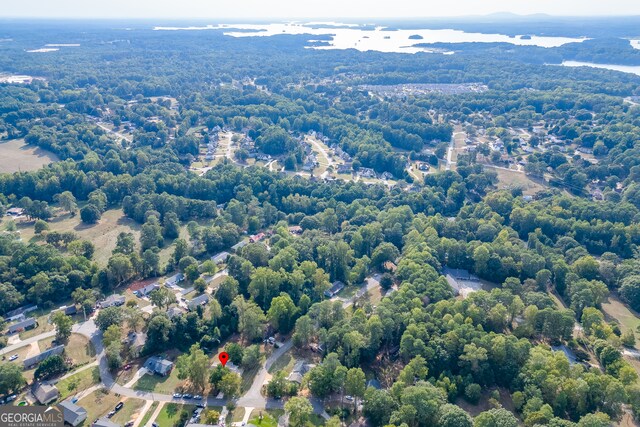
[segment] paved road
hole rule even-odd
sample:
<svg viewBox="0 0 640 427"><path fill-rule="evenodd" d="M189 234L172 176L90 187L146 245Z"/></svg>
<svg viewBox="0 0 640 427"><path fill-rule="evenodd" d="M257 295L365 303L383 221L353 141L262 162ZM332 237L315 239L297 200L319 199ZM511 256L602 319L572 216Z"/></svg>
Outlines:
<svg viewBox="0 0 640 427"><path fill-rule="evenodd" d="M343 308L347 308L356 302L355 301L367 292L372 290L380 285L379 281L381 276L380 274L375 274L365 279L365 284L351 297L343 301ZM340 299L336 297L336 300Z"/></svg>
<svg viewBox="0 0 640 427"><path fill-rule="evenodd" d="M276 360L290 350L292 346L292 340L288 340L282 344L279 348L275 349L273 352L266 360L255 377L251 387L245 395L238 399L237 404L238 407L267 408L274 408L281 407L282 405L281 401L265 398L261 393L262 387L268 374L268 371Z"/></svg>
<svg viewBox="0 0 640 427"><path fill-rule="evenodd" d="M20 348L31 344L39 341L43 339L55 336L56 330L44 333L28 338L17 343L6 347L0 350L0 356L5 354L10 353Z"/></svg>
<svg viewBox="0 0 640 427"><path fill-rule="evenodd" d="M125 387L116 383L108 367L106 353L102 341L102 332L98 330L93 320L90 320L77 326L77 332L89 338L94 346L99 364L100 376L103 386L117 394L128 397L163 402L171 402L197 404L201 402L190 399L174 399L171 395L135 390ZM224 406L227 400L208 397L207 402L207 406Z"/></svg>

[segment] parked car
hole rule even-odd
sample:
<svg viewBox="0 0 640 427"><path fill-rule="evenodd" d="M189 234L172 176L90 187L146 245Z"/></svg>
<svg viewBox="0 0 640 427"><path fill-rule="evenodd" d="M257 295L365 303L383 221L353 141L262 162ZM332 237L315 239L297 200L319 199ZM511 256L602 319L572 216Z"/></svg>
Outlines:
<svg viewBox="0 0 640 427"><path fill-rule="evenodd" d="M12 402L12 401L16 400L17 396L14 394L11 395L6 398L6 403Z"/></svg>
<svg viewBox="0 0 640 427"><path fill-rule="evenodd" d="M123 426L126 427L132 427L134 423L134 421L130 421L128 422Z"/></svg>
<svg viewBox="0 0 640 427"><path fill-rule="evenodd" d="M109 412L107 416L109 418L113 417L115 415L116 411L113 410Z"/></svg>
<svg viewBox="0 0 640 427"><path fill-rule="evenodd" d="M197 400L201 400L202 398L202 396L200 395L195 395L194 394L193 399Z"/></svg>
<svg viewBox="0 0 640 427"><path fill-rule="evenodd" d="M179 393L174 393L173 396L173 398L178 399L183 398L183 395Z"/></svg>
<svg viewBox="0 0 640 427"><path fill-rule="evenodd" d="M115 411L119 411L124 405L124 402L119 402L115 407Z"/></svg>
<svg viewBox="0 0 640 427"><path fill-rule="evenodd" d="M14 360L18 359L19 356L17 355L19 354L15 354L9 357L9 361L14 361Z"/></svg>
<svg viewBox="0 0 640 427"><path fill-rule="evenodd" d="M190 394L183 394L182 398L183 397L185 399L191 399L193 396Z"/></svg>
<svg viewBox="0 0 640 427"><path fill-rule="evenodd" d="M350 402L354 400L354 398L352 396L348 395L346 395L345 398L345 400L350 401Z"/></svg>
<svg viewBox="0 0 640 427"><path fill-rule="evenodd" d="M126 364L123 369L126 371L130 370L131 369L131 365L130 364Z"/></svg>

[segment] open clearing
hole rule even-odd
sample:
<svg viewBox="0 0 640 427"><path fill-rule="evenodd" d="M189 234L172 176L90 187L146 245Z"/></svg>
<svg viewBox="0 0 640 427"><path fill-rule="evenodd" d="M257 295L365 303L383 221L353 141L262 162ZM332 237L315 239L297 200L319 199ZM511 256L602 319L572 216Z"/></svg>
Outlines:
<svg viewBox="0 0 640 427"><path fill-rule="evenodd" d="M616 320L620 325L622 332L629 330L635 332L640 324L640 319L625 305L621 302L617 296L610 294L607 301L602 304L602 309L607 316Z"/></svg>
<svg viewBox="0 0 640 427"><path fill-rule="evenodd" d="M485 165L488 170L492 170L496 172L498 177L499 183L497 187L511 189L517 187L521 188L524 195L533 195L540 191L544 190L546 187L540 183L533 180L524 173L513 170L508 170L504 168L498 168Z"/></svg>
<svg viewBox="0 0 640 427"><path fill-rule="evenodd" d="M122 209L112 209L104 212L98 224L89 225L81 223L80 215L71 216L65 213L54 218L48 222L50 231L66 232L70 231L75 233L82 239L92 242L95 247L94 260L101 266L106 266L108 260L116 246L117 236L122 232L128 232L132 233L137 244L139 240L141 225L124 215ZM33 223L17 223L23 241L33 241L40 238L34 234ZM160 253L161 263L167 261L171 254L171 240L165 240L165 244ZM186 234L186 225L181 229L181 235Z"/></svg>
<svg viewBox="0 0 640 427"><path fill-rule="evenodd" d="M56 155L48 151L35 146L27 145L23 139L16 139L5 142L0 142L0 173L10 173L22 171L31 171L36 170L46 165L59 160Z"/></svg>

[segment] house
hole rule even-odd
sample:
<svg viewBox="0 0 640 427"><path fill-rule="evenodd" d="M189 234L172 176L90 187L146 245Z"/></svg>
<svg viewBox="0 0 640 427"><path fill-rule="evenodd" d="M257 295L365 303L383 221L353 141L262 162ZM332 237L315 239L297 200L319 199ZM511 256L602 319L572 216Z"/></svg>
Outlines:
<svg viewBox="0 0 640 427"><path fill-rule="evenodd" d="M199 306L203 306L207 304L209 300L209 295L205 293L199 296L198 296L187 302L187 306L190 311L195 309Z"/></svg>
<svg viewBox="0 0 640 427"><path fill-rule="evenodd" d="M388 272L392 272L391 273L395 272L397 268L396 264L390 261L386 261L383 265L383 269Z"/></svg>
<svg viewBox="0 0 640 427"><path fill-rule="evenodd" d="M36 305L29 305L27 306L23 306L8 312L4 315L5 319L10 320L14 317L17 316L21 315L25 315L30 312L37 310L38 306Z"/></svg>
<svg viewBox="0 0 640 427"><path fill-rule="evenodd" d="M125 297L122 295L113 294L108 297L104 300L98 303L98 307L101 308L105 308L117 306L121 306L125 304Z"/></svg>
<svg viewBox="0 0 640 427"><path fill-rule="evenodd" d="M55 355L59 355L63 353L64 349L64 345L58 345L36 355L25 359L23 362L23 366L26 370L30 368L41 362L51 356Z"/></svg>
<svg viewBox="0 0 640 427"><path fill-rule="evenodd" d="M23 216L25 212L24 209L16 207L14 207L7 210L6 213L7 216L18 217Z"/></svg>
<svg viewBox="0 0 640 427"><path fill-rule="evenodd" d="M51 314L58 312L61 312L66 315L73 315L77 313L77 307L74 305L71 305L67 306L62 306L54 310L52 310Z"/></svg>
<svg viewBox="0 0 640 427"><path fill-rule="evenodd" d="M342 174L350 174L352 171L352 164L348 163L349 164L342 164L337 167L337 173Z"/></svg>
<svg viewBox="0 0 640 427"><path fill-rule="evenodd" d="M361 177L368 178L376 178L376 174L374 170L370 168L360 168L359 172Z"/></svg>
<svg viewBox="0 0 640 427"><path fill-rule="evenodd" d="M390 173L386 171L381 174L381 179L386 180L392 179L393 177L394 176Z"/></svg>
<svg viewBox="0 0 640 427"><path fill-rule="evenodd" d="M251 243L255 243L260 241L264 239L265 238L265 234L263 233L258 233L258 234L250 236L249 242L250 241Z"/></svg>
<svg viewBox="0 0 640 427"><path fill-rule="evenodd" d="M148 284L143 284L138 288L133 290L133 294L139 297L146 296L150 294L152 292L160 288L160 284L157 282L153 282Z"/></svg>
<svg viewBox="0 0 640 427"><path fill-rule="evenodd" d="M232 251L237 252L248 244L249 242L245 240L243 240L232 246L231 249Z"/></svg>
<svg viewBox="0 0 640 427"><path fill-rule="evenodd" d="M162 376L167 376L171 371L173 367L173 363L168 360L162 358L158 356L152 356L144 363L144 367L148 370L155 374Z"/></svg>
<svg viewBox="0 0 640 427"><path fill-rule="evenodd" d="M43 405L46 405L59 398L59 392L56 386L42 383L37 383L32 390L32 393L38 402Z"/></svg>
<svg viewBox="0 0 640 427"><path fill-rule="evenodd" d="M14 334L18 332L21 332L26 330L33 329L38 325L35 318L29 318L19 321L9 326L7 334Z"/></svg>
<svg viewBox="0 0 640 427"><path fill-rule="evenodd" d="M118 424L111 421L107 418L103 417L103 418L98 419L91 424L92 427L120 427L122 426Z"/></svg>
<svg viewBox="0 0 640 427"><path fill-rule="evenodd" d="M225 251L211 257L211 260L215 262L217 264L221 264L226 262L230 255L230 253Z"/></svg>
<svg viewBox="0 0 640 427"><path fill-rule="evenodd" d="M334 282L330 289L324 292L324 295L328 298L332 298L338 294L345 287L344 283L340 281L335 281L337 282Z"/></svg>
<svg viewBox="0 0 640 427"><path fill-rule="evenodd" d="M182 308L178 306L176 306L169 308L167 311L167 316L171 319L175 317L180 316L185 312Z"/></svg>
<svg viewBox="0 0 640 427"><path fill-rule="evenodd" d="M287 378L289 382L290 381L300 384L304 375L314 366L308 364L302 360L298 360L295 364L291 372Z"/></svg>
<svg viewBox="0 0 640 427"><path fill-rule="evenodd" d="M180 282L184 280L184 274L180 273L178 273L170 277L165 280L165 285L169 287L171 287L175 286Z"/></svg>
<svg viewBox="0 0 640 427"><path fill-rule="evenodd" d="M300 235L303 231L302 227L298 226L290 226L292 227L288 227L288 231L292 234Z"/></svg>
<svg viewBox="0 0 640 427"><path fill-rule="evenodd" d="M68 400L67 400L60 403L59 406L63 409L64 422L72 426L72 427L76 427L82 423L87 417L87 411L83 408Z"/></svg>

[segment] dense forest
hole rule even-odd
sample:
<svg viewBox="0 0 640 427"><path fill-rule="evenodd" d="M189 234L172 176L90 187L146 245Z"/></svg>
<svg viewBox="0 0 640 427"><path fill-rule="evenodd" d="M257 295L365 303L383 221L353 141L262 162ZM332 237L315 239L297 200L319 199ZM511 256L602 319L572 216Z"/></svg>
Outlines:
<svg viewBox="0 0 640 427"><path fill-rule="evenodd" d="M455 55L389 53L307 49L308 35L232 38L218 31L164 32L137 27L119 30L105 24L43 23L36 33L29 23L11 22L0 29L0 73L37 77L26 84L0 83L0 136L6 141L19 140L57 155L58 161L37 170L0 174L0 208L22 210L23 220L4 219L0 239L0 316L29 303L50 309L72 302L91 311L100 297L119 292L136 281L180 273L198 291L207 288L204 278L218 268L208 259L225 250L231 253L225 263L228 274L205 306L173 317L166 313L175 298L163 287L150 298L156 308L139 319L128 306L100 310L96 322L106 335L111 327L146 331L145 356L176 349L187 354L214 353L232 338L240 336L239 365L255 364L255 346L272 333L291 338L296 351L315 349L318 360L297 388L276 374L266 388L270 397L287 397L294 424L296 395L326 398L348 394L356 400L352 407L336 409L335 415L362 414L373 426L606 426L627 414L640 415L640 388L636 362L624 356L639 332L622 327L602 309L609 296L619 298L633 310L640 310L640 147L640 107L624 99L640 95L640 77L612 71L552 66L568 59L637 64L640 51L604 37L554 49L483 44L453 46ZM502 161L485 144L458 156L454 168L445 167L449 143L459 131L473 136L478 129L504 143L504 156L514 155L524 146L533 152L523 160L522 176L545 181L544 189L531 196L516 184L505 189L490 162ZM301 141L313 133L352 159L354 173L365 168L391 176L394 183L300 175L307 154ZM256 152L282 161L282 171L226 157L199 175L190 168L210 141L227 131L254 141ZM78 218L80 231L105 221L105 213L119 209L139 230L139 237L123 231L105 263L95 258L96 245L78 232L56 230L58 216ZM405 96L374 95L362 85L404 85L413 83L487 85L483 92L410 94ZM326 295L336 281L357 288L374 275L380 278L381 301L355 299L352 307ZM446 280L453 269L466 271L486 286L465 296ZM537 127L557 144L541 151L542 137L533 136L524 144L510 131L517 128L532 134ZM107 348L111 368L120 369L131 356L115 343ZM429 164L434 172L416 177L407 165L418 160ZM217 390L224 390L221 372L214 370L205 378ZM28 52L51 43L80 44L50 52ZM489 405L473 417L462 408L483 401ZM0 395L17 390L17 385L3 379ZM21 238L27 228L35 230L34 238ZM247 238L265 232L265 242ZM364 386L373 378L381 387ZM576 356L569 360L558 346ZM596 187L602 198L590 197Z"/></svg>

